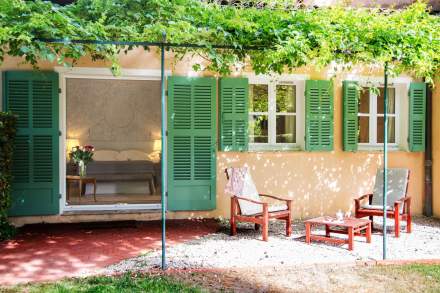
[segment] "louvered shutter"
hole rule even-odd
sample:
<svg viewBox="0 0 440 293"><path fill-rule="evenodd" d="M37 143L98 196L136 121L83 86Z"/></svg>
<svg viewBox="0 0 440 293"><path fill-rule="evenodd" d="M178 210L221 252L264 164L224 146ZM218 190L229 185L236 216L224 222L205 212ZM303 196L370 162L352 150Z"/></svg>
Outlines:
<svg viewBox="0 0 440 293"><path fill-rule="evenodd" d="M426 83L410 83L409 101L410 99L409 108L409 147L410 151L415 152L425 151L425 124L426 102Z"/></svg>
<svg viewBox="0 0 440 293"><path fill-rule="evenodd" d="M13 174L11 208L9 214L15 216L48 215L57 214L59 210L59 142L58 113L59 109L58 90L58 75L54 72L11 71L3 73L3 94L5 108L18 115L18 128L13 159L12 176Z"/></svg>
<svg viewBox="0 0 440 293"><path fill-rule="evenodd" d="M306 85L306 150L311 151L329 151L333 150L333 93L332 82L325 80L307 80Z"/></svg>
<svg viewBox="0 0 440 293"><path fill-rule="evenodd" d="M359 96L358 83L354 81L344 81L343 84L343 145L344 151L357 151L358 147L358 110Z"/></svg>
<svg viewBox="0 0 440 293"><path fill-rule="evenodd" d="M212 78L201 78L169 77L168 82L168 198L168 209L173 211L186 210L210 210L216 207L216 159L215 155L216 125L216 80Z"/></svg>
<svg viewBox="0 0 440 293"><path fill-rule="evenodd" d="M220 150L225 151L246 151L248 148L248 78L221 78L219 82L220 90L220 123L219 127L220 135Z"/></svg>

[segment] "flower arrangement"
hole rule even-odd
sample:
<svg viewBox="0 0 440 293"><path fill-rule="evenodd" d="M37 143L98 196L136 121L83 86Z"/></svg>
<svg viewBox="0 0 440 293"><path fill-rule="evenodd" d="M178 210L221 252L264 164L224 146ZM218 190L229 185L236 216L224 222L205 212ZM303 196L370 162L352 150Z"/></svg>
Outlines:
<svg viewBox="0 0 440 293"><path fill-rule="evenodd" d="M94 147L91 145L87 145L83 146L77 146L73 147L69 154L70 158L78 167L79 176L83 177L86 176L86 167L89 162L93 161Z"/></svg>

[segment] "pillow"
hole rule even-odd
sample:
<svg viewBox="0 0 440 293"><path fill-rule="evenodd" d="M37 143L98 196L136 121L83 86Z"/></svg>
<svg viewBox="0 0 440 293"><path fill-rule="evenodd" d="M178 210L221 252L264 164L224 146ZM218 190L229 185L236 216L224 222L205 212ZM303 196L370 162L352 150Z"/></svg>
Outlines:
<svg viewBox="0 0 440 293"><path fill-rule="evenodd" d="M111 150L95 150L93 157L94 160L97 161L117 161L118 159L119 152Z"/></svg>
<svg viewBox="0 0 440 293"><path fill-rule="evenodd" d="M122 158L126 158L124 159L130 161L149 160L148 155L147 153L137 150L124 150L126 151L121 151L119 157Z"/></svg>

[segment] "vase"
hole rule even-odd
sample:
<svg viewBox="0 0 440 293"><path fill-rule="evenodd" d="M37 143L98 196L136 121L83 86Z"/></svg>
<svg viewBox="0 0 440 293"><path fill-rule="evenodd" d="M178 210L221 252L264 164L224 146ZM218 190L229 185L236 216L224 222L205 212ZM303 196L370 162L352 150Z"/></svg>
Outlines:
<svg viewBox="0 0 440 293"><path fill-rule="evenodd" d="M87 174L86 169L86 163L85 165L84 161L79 161L78 164L78 173L80 177L86 177Z"/></svg>

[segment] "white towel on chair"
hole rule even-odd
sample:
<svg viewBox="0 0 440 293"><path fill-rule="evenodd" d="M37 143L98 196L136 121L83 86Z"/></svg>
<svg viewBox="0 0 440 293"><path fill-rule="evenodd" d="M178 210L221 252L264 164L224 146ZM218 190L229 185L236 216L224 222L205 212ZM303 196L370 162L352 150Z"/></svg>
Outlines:
<svg viewBox="0 0 440 293"><path fill-rule="evenodd" d="M229 180L224 191L229 194L257 201L261 201L259 194L253 181L250 173L248 167L243 167L239 168L229 168L227 169ZM252 215L262 213L263 209L261 204L256 204L248 201L242 200L238 200L242 216L243 215Z"/></svg>

